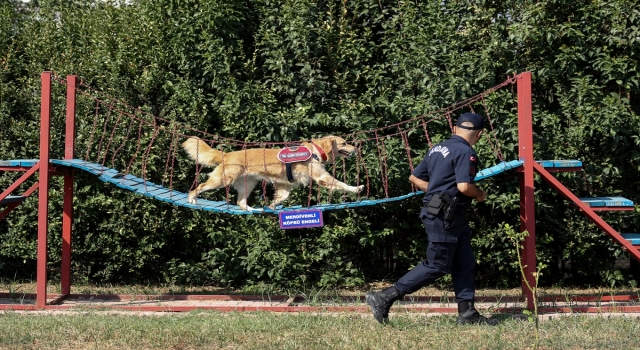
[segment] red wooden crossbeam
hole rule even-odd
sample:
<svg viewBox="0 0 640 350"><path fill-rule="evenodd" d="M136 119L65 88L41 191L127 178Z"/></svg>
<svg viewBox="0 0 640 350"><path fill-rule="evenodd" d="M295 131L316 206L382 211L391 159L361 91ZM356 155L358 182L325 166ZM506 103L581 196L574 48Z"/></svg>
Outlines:
<svg viewBox="0 0 640 350"><path fill-rule="evenodd" d="M568 167L564 168L560 167L554 167L550 168L544 168L549 172L577 172L582 171L582 168L580 167Z"/></svg>
<svg viewBox="0 0 640 350"><path fill-rule="evenodd" d="M22 171L27 171L31 169L33 167L29 166L0 166L0 171L15 171L17 172Z"/></svg>
<svg viewBox="0 0 640 350"><path fill-rule="evenodd" d="M365 313L370 312L369 306L302 306L262 305L258 306L214 305L174 306L168 305L116 305L107 307L112 310L144 312L188 312L196 310L206 310L224 312L275 312L279 313L294 312L352 312ZM538 308L538 315L553 314L610 313L640 313L640 305L625 305L621 306L582 306L560 307L544 307ZM105 305L51 305L39 306L35 304L0 304L0 310L27 311L68 311L80 308L84 310L91 309L104 309ZM405 307L394 306L390 312L457 314L457 307L421 307L417 306ZM518 314L523 312L525 308L506 307L490 309L494 313Z"/></svg>
<svg viewBox="0 0 640 350"><path fill-rule="evenodd" d="M0 200L4 199L5 198L15 190L25 181L30 177L37 171L38 171L40 167L40 163L37 163L32 167L24 174L10 186L4 191L5 192L0 193Z"/></svg>
<svg viewBox="0 0 640 350"><path fill-rule="evenodd" d="M260 295L175 295L169 294L151 295L91 294L50 294L46 304L42 307L33 302L37 298L36 294L0 293L0 298L5 299L21 300L21 304L11 303L0 304L0 310L23 310L40 311L84 309L106 309L128 311L167 312L187 312L195 310L211 310L223 312L348 312L367 313L370 309L364 303L364 295L338 297L346 305L334 305L335 297L329 297L322 299L327 305L294 305L307 301L303 296L290 297L285 295L275 295L268 297ZM539 314L600 313L640 313L640 305L631 305L639 300L639 295L621 294L619 295L577 295L573 296L559 295L540 296L537 301L544 303L557 302L575 303L582 302L588 305L554 306L542 306L538 308ZM393 307L392 312L457 314L457 306L449 307L422 305L417 303L449 303L455 306L455 301L452 297L434 296L413 296L404 298L402 303ZM519 296L480 296L476 298L476 303L497 303L524 302L523 298ZM518 307L497 307L490 310L495 313L520 313L526 308ZM169 305L170 301L212 301L213 305ZM122 305L107 305L111 302L121 302L146 302L155 301L162 305L134 304ZM240 305L241 302L253 302L276 303L280 305ZM608 303L613 303L613 305L590 306L589 303Z"/></svg>
<svg viewBox="0 0 640 350"><path fill-rule="evenodd" d="M635 208L632 206L608 206L604 207L589 207L594 211L633 211Z"/></svg>
<svg viewBox="0 0 640 350"><path fill-rule="evenodd" d="M1 212L0 213L0 220L1 220L7 216L12 210L19 206L22 202L15 202L17 203L12 203L7 206L7 208ZM27 197L31 195L34 191L38 189L39 185L39 183L37 182L20 196L25 197Z"/></svg>
<svg viewBox="0 0 640 350"><path fill-rule="evenodd" d="M547 172L545 168L535 162L533 165L536 172L564 197L571 201L580 208L581 212L587 216L597 226L608 234L621 245L636 259L640 262L640 252L629 242L623 237L599 216L595 213L594 209L583 202L567 188L548 172Z"/></svg>

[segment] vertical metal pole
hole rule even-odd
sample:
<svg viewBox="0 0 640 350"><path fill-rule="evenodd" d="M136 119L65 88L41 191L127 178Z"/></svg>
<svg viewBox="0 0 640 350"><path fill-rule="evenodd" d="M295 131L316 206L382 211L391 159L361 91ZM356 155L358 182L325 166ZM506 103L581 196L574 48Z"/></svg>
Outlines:
<svg viewBox="0 0 640 350"><path fill-rule="evenodd" d="M523 72L517 78L518 104L518 127L519 149L519 158L524 161L524 171L520 175L520 201L521 231L528 230L528 235L523 243L522 260L522 264L524 265L525 279L531 287L535 287L536 256L535 215L534 178L533 136L532 115L532 103L531 72ZM522 284L523 292L527 300L527 308L532 311L534 307L533 292L526 285L523 280Z"/></svg>
<svg viewBox="0 0 640 350"><path fill-rule="evenodd" d="M74 173L73 169L67 169L64 175L64 186L62 232L62 251L61 282L61 294L65 295L70 293L71 271L71 249L72 235L73 213L73 195ZM77 77L70 75L67 79L66 114L65 149L64 159L74 159L75 134L76 90Z"/></svg>
<svg viewBox="0 0 640 350"><path fill-rule="evenodd" d="M37 306L42 307L46 306L47 294L47 243L48 221L49 181L49 163L50 129L51 97L51 80L52 76L51 72L43 72L41 75L41 117L40 140L40 154L38 214L38 231L37 254Z"/></svg>

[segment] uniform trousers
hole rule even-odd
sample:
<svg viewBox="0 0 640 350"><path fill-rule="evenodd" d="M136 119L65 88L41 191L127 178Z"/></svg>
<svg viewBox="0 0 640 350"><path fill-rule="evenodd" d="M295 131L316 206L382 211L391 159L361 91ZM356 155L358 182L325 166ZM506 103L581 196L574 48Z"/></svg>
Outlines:
<svg viewBox="0 0 640 350"><path fill-rule="evenodd" d="M464 301L474 301L475 292L474 277L475 259L471 245L471 230L464 216L456 214L452 221L444 220L442 212L436 216L429 214L424 207L420 214L428 238L427 257L415 267L393 284L400 293L410 294L429 284L433 283L436 279L446 274L451 273L457 303Z"/></svg>

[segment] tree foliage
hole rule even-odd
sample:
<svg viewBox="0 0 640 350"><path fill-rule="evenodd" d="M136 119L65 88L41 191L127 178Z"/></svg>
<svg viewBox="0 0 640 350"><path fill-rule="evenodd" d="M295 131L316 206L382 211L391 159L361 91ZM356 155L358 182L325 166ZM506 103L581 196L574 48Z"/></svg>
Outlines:
<svg viewBox="0 0 640 350"><path fill-rule="evenodd" d="M640 93L638 65L640 61L640 11L636 0L567 1L563 0L525 1L354 1L270 0L248 1L142 0L122 2L82 0L43 0L26 3L10 0L0 3L0 159L38 158L39 73L48 69L60 75L77 74L88 85L150 113L201 130L231 138L252 141L286 141L372 129L432 112L477 94L524 70L533 72L535 152L536 159L579 159L585 163L584 172L558 175L561 181L580 196L622 195L636 201L640 198L638 175L640 168ZM76 279L104 281L242 285L263 282L284 286L354 284L398 277L424 256L425 234L417 216L420 205L419 198L370 208L325 213L325 228L281 231L275 217L222 215L185 209L130 194L83 174L76 180L73 270ZM537 252L549 269L540 284L625 282L638 276L616 273L615 261L623 252L544 183L537 183ZM506 223L516 227L519 220L518 182L516 173L501 176L482 185L491 195L486 203L476 205L471 213L479 285L519 286L515 251L501 228ZM32 277L35 271L36 201L32 198L0 224L0 267L2 276ZM486 97L499 144L508 159L517 158L517 120L514 88L506 88ZM55 277L60 261L60 183L55 183L51 194L50 271ZM603 214L620 231L639 229L637 215ZM408 165L393 163L391 186L408 192ZM63 124L64 104L61 91L54 91L54 126ZM491 149L481 144L478 152L487 167L498 161ZM62 129L53 129L53 156L61 156ZM80 117L78 128L80 144L92 125ZM448 137L446 122L439 124L434 142ZM413 149L415 166L428 146ZM7 172L0 177L4 189L14 177ZM404 152L401 145L388 145L392 151Z"/></svg>

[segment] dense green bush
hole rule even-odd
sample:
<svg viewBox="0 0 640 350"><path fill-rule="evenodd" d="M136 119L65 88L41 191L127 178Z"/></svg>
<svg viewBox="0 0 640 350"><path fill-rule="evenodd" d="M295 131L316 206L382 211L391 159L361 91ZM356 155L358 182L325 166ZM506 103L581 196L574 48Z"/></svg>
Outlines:
<svg viewBox="0 0 640 350"><path fill-rule="evenodd" d="M640 11L633 0L573 1L347 1L276 0L246 1L144 0L124 2L59 0L22 2L11 0L0 4L0 159L37 158L39 134L39 73L46 70L80 76L88 86L166 120L233 139L252 141L288 141L378 128L435 111L484 91L518 72L533 71L535 152L536 159L580 159L585 163L584 172L557 176L579 196L616 195L639 201L640 141L639 71ZM325 228L281 231L274 216L236 216L194 211L134 195L80 173L76 179L73 270L76 279L98 281L245 285L264 281L280 286L323 285L357 285L366 281L396 278L424 256L425 238L418 216L419 198L374 207L325 213ZM536 185L538 258L549 266L542 284L579 284L624 283L639 276L619 273L613 263L623 252L544 183ZM510 173L481 184L490 194L488 202L476 205L471 213L480 286L519 286L514 249L500 228L502 223L519 224L517 173ZM30 199L0 224L0 276L33 277L35 269L36 200ZM505 158L517 158L517 124L515 88L509 86L485 98ZM56 277L60 260L60 182L55 182L51 193L50 272ZM62 156L63 85L54 86L52 153L56 158ZM78 141L80 154L89 141L93 104L79 101ZM391 156L390 186L398 193L408 193L408 165ZM617 230L638 230L639 224L637 214L603 214ZM189 186L194 166L184 159L177 159L177 186ZM415 166L428 147L419 133L410 134ZM499 161L484 141L477 149L486 167ZM430 128L434 142L448 137L448 127L444 121ZM161 172L164 161L158 158L149 163L149 172ZM405 152L401 144L385 144L392 155ZM291 202L307 200L305 189L293 194ZM0 177L1 189L15 177L7 172ZM166 147L172 141L165 139L157 141Z"/></svg>

